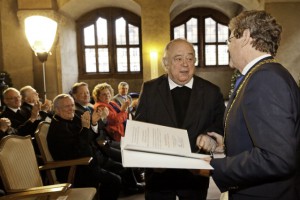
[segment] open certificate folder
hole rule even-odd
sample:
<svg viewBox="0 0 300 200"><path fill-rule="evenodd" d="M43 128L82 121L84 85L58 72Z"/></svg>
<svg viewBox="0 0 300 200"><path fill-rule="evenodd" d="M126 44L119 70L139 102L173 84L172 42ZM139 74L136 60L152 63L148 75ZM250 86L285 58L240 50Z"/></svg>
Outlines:
<svg viewBox="0 0 300 200"><path fill-rule="evenodd" d="M124 167L158 168L172 168L195 169L214 169L205 161L201 159L210 156L208 155L191 153L189 140L187 131L186 130L169 127L131 120L128 120L126 125L125 136L121 140L122 163Z"/></svg>

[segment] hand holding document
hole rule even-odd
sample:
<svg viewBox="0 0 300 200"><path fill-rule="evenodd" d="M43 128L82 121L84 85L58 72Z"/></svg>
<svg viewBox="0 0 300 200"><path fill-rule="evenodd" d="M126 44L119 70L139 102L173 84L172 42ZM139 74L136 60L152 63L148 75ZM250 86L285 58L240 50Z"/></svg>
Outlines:
<svg viewBox="0 0 300 200"><path fill-rule="evenodd" d="M160 168L172 168L195 169L214 169L201 158L209 157L209 155L191 153L189 140L187 131L183 129L180 129L131 120L128 120L126 126L125 137L122 137L121 141L122 163L124 167Z"/></svg>

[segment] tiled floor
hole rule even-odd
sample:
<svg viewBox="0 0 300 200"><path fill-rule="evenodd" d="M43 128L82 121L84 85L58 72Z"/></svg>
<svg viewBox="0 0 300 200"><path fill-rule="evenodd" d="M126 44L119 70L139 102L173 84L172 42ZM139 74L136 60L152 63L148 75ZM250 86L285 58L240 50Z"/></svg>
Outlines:
<svg viewBox="0 0 300 200"><path fill-rule="evenodd" d="M208 192L207 200L219 200L220 196L220 194L221 194L219 190L212 179L210 180L210 184ZM144 200L144 194L137 194L139 195L135 195L122 198L118 198L121 200Z"/></svg>

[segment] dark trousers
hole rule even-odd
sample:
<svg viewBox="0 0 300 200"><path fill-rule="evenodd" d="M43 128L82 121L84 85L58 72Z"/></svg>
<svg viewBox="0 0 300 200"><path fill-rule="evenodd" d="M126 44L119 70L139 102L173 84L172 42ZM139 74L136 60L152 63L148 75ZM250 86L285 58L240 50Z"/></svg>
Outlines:
<svg viewBox="0 0 300 200"><path fill-rule="evenodd" d="M146 183L145 200L175 200L177 196L181 200L206 200L207 193L209 182L209 178L200 176L194 174L188 170L180 169L168 169L161 173L148 169L146 172L146 178L145 176Z"/></svg>

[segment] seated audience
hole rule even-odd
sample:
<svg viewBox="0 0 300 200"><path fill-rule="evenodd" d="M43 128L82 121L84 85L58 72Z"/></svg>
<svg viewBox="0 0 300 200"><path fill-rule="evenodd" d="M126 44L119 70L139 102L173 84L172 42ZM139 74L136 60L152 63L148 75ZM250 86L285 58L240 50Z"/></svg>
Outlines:
<svg viewBox="0 0 300 200"><path fill-rule="evenodd" d="M116 152L115 148L116 149L120 149L120 140L123 135L124 137L125 131L126 121L128 117L128 111L130 103L129 97L126 101L123 101L120 107L111 97L114 95L114 91L110 84L104 83L96 85L93 91L93 97L95 102L94 109L99 107L104 108L109 108L109 114L107 117L105 130L106 130L107 137L109 141L109 144L111 151ZM137 181L141 183L144 182L144 169L134 169L133 172ZM109 155L116 161L121 162L121 153L111 153L110 151ZM126 94L128 93L128 85L129 84L125 83L127 89ZM119 85L123 85L122 81Z"/></svg>
<svg viewBox="0 0 300 200"><path fill-rule="evenodd" d="M127 186L131 184L128 172L123 168L121 164L113 161L104 155L96 146L94 138L96 133L91 128L91 116L88 110L80 116L75 114L75 106L73 98L70 95L64 94L56 96L53 102L55 115L54 115L50 125L47 139L50 151L55 161L56 160L66 160L79 158L87 156L93 157L91 164L87 166L78 166L75 176L75 180L74 187L95 187L99 190L99 199L117 199L121 190L122 184ZM66 182L68 173L67 169L59 169L55 171L60 182ZM99 110L94 110L99 120L101 116Z"/></svg>
<svg viewBox="0 0 300 200"><path fill-rule="evenodd" d="M88 84L84 82L79 82L81 83L75 83L72 88L71 93L74 99L75 103L75 113L79 116L81 116L85 111L89 111L91 114L91 123L96 125L97 121L97 117L93 115L95 115L94 110L92 106L93 106L90 102L90 93L88 88ZM96 139L102 151L104 151L107 156L114 160L118 162L121 162L121 154L120 150L112 147L111 143L108 143L106 136L105 125L106 119L109 113L109 109L105 107L103 108L97 107L99 113L100 111L101 118L98 122L98 129L93 131L98 132L99 136L98 135Z"/></svg>

